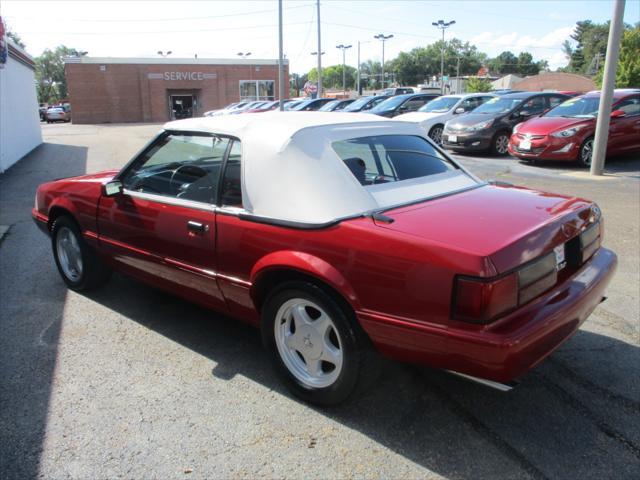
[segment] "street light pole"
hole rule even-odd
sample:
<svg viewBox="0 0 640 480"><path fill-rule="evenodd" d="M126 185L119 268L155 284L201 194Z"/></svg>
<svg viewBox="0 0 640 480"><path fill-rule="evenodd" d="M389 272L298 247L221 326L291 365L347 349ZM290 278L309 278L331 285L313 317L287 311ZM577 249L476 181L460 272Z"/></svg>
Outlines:
<svg viewBox="0 0 640 480"><path fill-rule="evenodd" d="M385 43L388 39L393 38L394 35L385 35L381 33L379 34L374 36L374 38L380 40L382 43L382 64L381 68L382 72L382 76L381 80L382 84L382 88L384 89L384 67L385 47Z"/></svg>
<svg viewBox="0 0 640 480"><path fill-rule="evenodd" d="M345 51L350 48L352 48L352 45L345 45L341 44L336 47L337 48L342 50L343 62L343 66L342 70L343 76L343 97L346 93L346 74L345 69L346 65L345 60Z"/></svg>
<svg viewBox="0 0 640 480"><path fill-rule="evenodd" d="M164 58L165 58L172 53L172 51L168 51L165 53L162 51L158 51L157 53Z"/></svg>
<svg viewBox="0 0 640 480"><path fill-rule="evenodd" d="M615 83L616 69L618 61L620 42L623 26L623 20L625 4L625 0L615 0L609 33L606 54L602 89L600 95L600 101L595 133L590 170L591 175L601 176L603 172L607 148L613 93Z"/></svg>
<svg viewBox="0 0 640 480"><path fill-rule="evenodd" d="M438 20L438 22L432 22L432 25L442 30L442 37L441 60L441 73L440 71L441 92L444 96L444 83L443 79L444 73L444 61L445 41L444 39L445 31L448 27L456 23L454 19L449 22L445 22L442 20Z"/></svg>
<svg viewBox="0 0 640 480"><path fill-rule="evenodd" d="M318 54L317 71L318 77L317 90L317 94L318 98L322 98L322 67L321 56L320 52L322 52L321 41L321 32L320 9L320 0L316 0L317 12L317 39L318 43L317 50Z"/></svg>
<svg viewBox="0 0 640 480"><path fill-rule="evenodd" d="M279 110L282 111L284 110L284 69L283 61L284 63L283 50L283 27L282 4L282 0L278 0L279 24L279 70L278 74L279 92Z"/></svg>

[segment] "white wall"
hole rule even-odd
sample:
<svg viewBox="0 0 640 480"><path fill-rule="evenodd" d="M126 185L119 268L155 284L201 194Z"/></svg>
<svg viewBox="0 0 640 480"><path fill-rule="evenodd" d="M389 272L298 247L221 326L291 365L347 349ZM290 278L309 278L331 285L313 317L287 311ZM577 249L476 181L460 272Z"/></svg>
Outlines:
<svg viewBox="0 0 640 480"><path fill-rule="evenodd" d="M4 171L19 160L42 142L42 136L39 117L34 71L9 55L3 69L0 69L0 172Z"/></svg>

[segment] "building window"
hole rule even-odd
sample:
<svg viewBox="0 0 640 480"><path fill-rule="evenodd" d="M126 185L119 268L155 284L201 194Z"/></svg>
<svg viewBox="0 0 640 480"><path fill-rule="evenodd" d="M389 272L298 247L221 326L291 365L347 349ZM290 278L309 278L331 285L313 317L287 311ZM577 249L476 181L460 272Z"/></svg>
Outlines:
<svg viewBox="0 0 640 480"><path fill-rule="evenodd" d="M240 80L240 101L265 100L275 100L275 82L272 80Z"/></svg>

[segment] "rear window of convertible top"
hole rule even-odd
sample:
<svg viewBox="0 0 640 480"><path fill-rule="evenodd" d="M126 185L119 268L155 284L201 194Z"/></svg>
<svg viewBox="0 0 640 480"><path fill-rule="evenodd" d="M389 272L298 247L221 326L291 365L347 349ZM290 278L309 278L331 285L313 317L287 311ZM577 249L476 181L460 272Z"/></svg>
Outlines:
<svg viewBox="0 0 640 480"><path fill-rule="evenodd" d="M383 135L357 138L333 142L332 147L357 180L364 186L400 181L429 176L455 170L456 166L451 163L430 144L424 139L418 136L404 135Z"/></svg>

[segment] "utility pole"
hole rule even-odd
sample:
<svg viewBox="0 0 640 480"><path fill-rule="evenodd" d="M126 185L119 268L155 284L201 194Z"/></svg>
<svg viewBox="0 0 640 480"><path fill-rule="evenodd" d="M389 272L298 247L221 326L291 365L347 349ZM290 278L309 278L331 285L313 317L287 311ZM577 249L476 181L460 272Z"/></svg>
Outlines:
<svg viewBox="0 0 640 480"><path fill-rule="evenodd" d="M321 32L320 9L320 0L316 0L317 10L317 38L318 43L317 50L318 54L317 71L318 76L317 93L317 98L322 98L322 69L321 54L322 50L321 43Z"/></svg>
<svg viewBox="0 0 640 480"><path fill-rule="evenodd" d="M382 65L381 63L382 76L381 81L382 89L384 89L384 79L385 75L384 68L385 46L385 42L390 39L394 36L393 34L387 35L381 33L379 34L374 36L374 38L380 40L382 43Z"/></svg>
<svg viewBox="0 0 640 480"><path fill-rule="evenodd" d="M444 61L445 41L444 39L445 31L448 27L456 23L454 19L449 22L445 22L442 20L438 20L438 22L432 22L432 25L442 30L442 38L441 61L441 71L440 75L441 91L442 95L444 95L444 83L443 79L444 73Z"/></svg>
<svg viewBox="0 0 640 480"><path fill-rule="evenodd" d="M345 53L347 49L352 48L352 45L345 45L341 44L336 47L337 48L341 50L342 50L343 62L342 74L343 78L343 95L347 94L346 93L346 74L345 67L346 69L345 57Z"/></svg>
<svg viewBox="0 0 640 480"><path fill-rule="evenodd" d="M458 55L457 59L456 78L456 94L460 94L459 88L460 80L459 72L460 70L460 56Z"/></svg>
<svg viewBox="0 0 640 480"><path fill-rule="evenodd" d="M616 67L618 62L620 42L623 25L623 19L625 4L625 0L614 0L614 4L612 18L610 25L606 54L602 89L600 95L600 100L590 170L591 175L601 176L604 168L609 132L613 92L615 85L615 81Z"/></svg>
<svg viewBox="0 0 640 480"><path fill-rule="evenodd" d="M284 110L284 67L283 44L283 23L282 4L282 0L278 0L279 26L279 70L278 74L279 92L279 110L282 111Z"/></svg>
<svg viewBox="0 0 640 480"><path fill-rule="evenodd" d="M357 89L358 95L362 95L361 82L361 77L360 56L360 41L358 41L357 52Z"/></svg>

